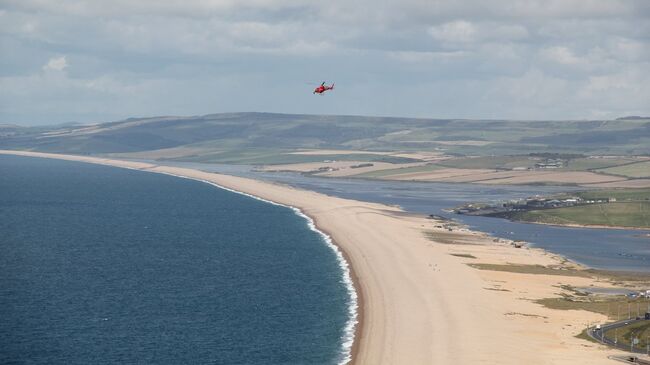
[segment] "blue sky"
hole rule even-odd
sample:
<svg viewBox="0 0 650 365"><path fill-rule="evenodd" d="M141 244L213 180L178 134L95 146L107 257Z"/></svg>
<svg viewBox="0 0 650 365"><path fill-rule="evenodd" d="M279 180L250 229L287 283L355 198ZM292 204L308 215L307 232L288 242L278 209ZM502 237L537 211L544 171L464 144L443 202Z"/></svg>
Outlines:
<svg viewBox="0 0 650 365"><path fill-rule="evenodd" d="M82 1L0 0L0 123L30 125L69 122L107 122L135 116L186 115L241 111L260 111L290 113L372 115L447 118L568 119L595 119L650 114L650 1L618 0L428 1L340 0L316 1L258 0ZM322 81L336 82L336 91L323 96L312 95L311 90Z"/></svg>

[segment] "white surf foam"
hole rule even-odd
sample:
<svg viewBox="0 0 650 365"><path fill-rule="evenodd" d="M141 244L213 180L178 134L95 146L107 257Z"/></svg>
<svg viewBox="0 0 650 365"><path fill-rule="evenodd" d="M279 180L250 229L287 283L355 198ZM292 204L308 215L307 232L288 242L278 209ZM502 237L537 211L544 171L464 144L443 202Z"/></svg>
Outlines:
<svg viewBox="0 0 650 365"><path fill-rule="evenodd" d="M358 296L353 284L348 262L345 259L341 250L333 242L330 236L323 232L318 230L313 219L296 207L279 203L220 185L212 181L164 172L150 171L187 179L203 182L221 189L242 195L267 203L292 209L295 214L306 220L309 228L320 235L327 246L335 253L339 266L342 271L342 281L346 288L348 295L348 319L344 328L338 364L343 365L349 363L352 357L352 348L354 341L355 329L358 322Z"/></svg>
<svg viewBox="0 0 650 365"><path fill-rule="evenodd" d="M354 287L348 262L345 259L339 247L334 244L330 236L323 232L318 230L312 218L302 212L299 208L289 205L282 204L247 193L226 187L211 181L187 176L179 175L167 172L147 170L128 166L122 166L106 163L83 161L77 161L81 162L98 164L138 171L163 174L180 178L203 182L221 189L242 195L271 204L292 209L296 215L300 216L306 220L310 229L320 235L326 244L335 254L339 265L342 271L342 281L345 285L348 293L348 320L345 325L338 362L339 365L348 364L352 358L352 348L354 341L355 329L358 322L358 296Z"/></svg>

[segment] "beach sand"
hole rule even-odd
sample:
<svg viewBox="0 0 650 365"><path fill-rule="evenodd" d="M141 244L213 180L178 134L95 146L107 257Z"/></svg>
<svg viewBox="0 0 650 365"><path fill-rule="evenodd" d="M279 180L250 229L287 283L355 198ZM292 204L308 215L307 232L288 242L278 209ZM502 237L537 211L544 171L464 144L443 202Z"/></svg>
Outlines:
<svg viewBox="0 0 650 365"><path fill-rule="evenodd" d="M483 234L460 229L449 232L435 220L408 214L394 207L339 198L271 183L189 169L98 158L0 150L1 153L82 161L170 174L203 180L283 204L297 207L313 219L319 229L329 234L348 260L360 299L359 323L353 349L353 364L612 364L607 355L620 353L574 337L589 323L605 321L605 316L589 312L551 310L535 303L535 299L558 296L562 290L559 285L590 286L594 279L572 276L523 274L507 272L480 270L470 267L467 263L518 263L548 265L562 264L561 258L538 249L516 248L502 241L498 242ZM450 244L435 242L436 233L450 237L457 236L465 244ZM451 256L458 253L475 256L471 258ZM434 232L433 240L425 236L424 231Z"/></svg>

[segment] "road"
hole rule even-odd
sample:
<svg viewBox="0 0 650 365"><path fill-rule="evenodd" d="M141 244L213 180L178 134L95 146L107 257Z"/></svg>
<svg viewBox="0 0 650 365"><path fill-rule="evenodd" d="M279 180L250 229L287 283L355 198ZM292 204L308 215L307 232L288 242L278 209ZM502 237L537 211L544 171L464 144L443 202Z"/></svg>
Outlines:
<svg viewBox="0 0 650 365"><path fill-rule="evenodd" d="M591 337L599 342L603 343L612 347L623 350L629 352L631 350L629 345L622 344L620 343L616 343L614 338L610 337L614 335L613 331L618 328L620 328L633 323L643 321L647 321L641 317L640 319L628 319L604 325L601 325L600 331L594 328L590 328L587 333ZM647 349L635 348L630 352L634 353L646 354Z"/></svg>

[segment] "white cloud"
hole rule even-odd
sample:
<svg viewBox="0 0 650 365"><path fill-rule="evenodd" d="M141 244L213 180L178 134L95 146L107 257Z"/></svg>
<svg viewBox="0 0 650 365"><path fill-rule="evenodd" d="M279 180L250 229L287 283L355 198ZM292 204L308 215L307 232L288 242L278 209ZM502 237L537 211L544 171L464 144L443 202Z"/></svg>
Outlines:
<svg viewBox="0 0 650 365"><path fill-rule="evenodd" d="M611 40L607 46L612 56L612 57L627 61L641 61L641 62L650 60L650 46L647 41L645 43L641 41L620 37L616 37Z"/></svg>
<svg viewBox="0 0 650 365"><path fill-rule="evenodd" d="M571 84L566 80L544 74L540 69L531 69L522 75L513 77L506 77L495 80L496 82L492 90L494 92L505 92L518 104L525 105L536 108L545 107L561 107L564 96L571 88Z"/></svg>
<svg viewBox="0 0 650 365"><path fill-rule="evenodd" d="M460 51L442 52L434 52L424 51L420 52L412 51L398 51L390 53L390 57L404 62L411 63L434 62L444 60L452 60L461 58L467 54L467 52Z"/></svg>
<svg viewBox="0 0 650 365"><path fill-rule="evenodd" d="M61 56L59 57L52 58L43 66L43 70L48 71L52 70L53 71L61 71L68 67L67 61L65 56Z"/></svg>
<svg viewBox="0 0 650 365"><path fill-rule="evenodd" d="M566 47L560 46L551 47L545 48L540 51L541 55L547 59L554 62L567 65L575 65L581 63L582 61L579 57L575 56L571 50Z"/></svg>
<svg viewBox="0 0 650 365"><path fill-rule="evenodd" d="M428 33L434 38L440 41L447 42L473 42L476 38L476 29L472 23L460 20L443 24L442 25L429 28Z"/></svg>
<svg viewBox="0 0 650 365"><path fill-rule="evenodd" d="M461 46L466 46L480 42L504 43L525 40L529 35L527 28L519 24L487 22L471 22L464 20L458 20L429 27L426 32L434 39L448 47Z"/></svg>
<svg viewBox="0 0 650 365"><path fill-rule="evenodd" d="M72 0L58 3L47 0L4 0L0 15L0 77L34 77L23 86L10 88L1 93L0 106L12 105L12 117L0 113L0 122L31 118L33 105L51 100L52 95L69 97L74 103L53 102L49 108L59 108L60 115L75 115L77 107L101 120L105 109L98 107L107 98L122 98L124 114L159 114L166 105L175 104L177 114L198 114L196 100L208 100L228 79L229 90L220 94L220 102L238 110L266 110L308 113L379 114L431 116L467 117L527 115L527 119L562 116L577 117L589 110L648 110L650 97L647 87L632 91L633 75L650 74L650 0L467 0L358 0L303 1L279 0L210 0L130 1ZM335 79L341 87L335 96L348 92L345 99L361 101L336 104L336 108L309 99L292 102L302 84L313 79ZM454 107L449 102L432 104L425 90L431 90L436 90L454 90ZM136 104L124 102L135 90L151 94L151 90L141 85L156 85L156 96ZM261 84L287 91L249 96ZM371 85L372 97L351 92ZM206 103L206 112L223 111L212 102ZM220 80L207 85L203 80ZM621 70L635 71L621 76ZM65 84L67 93L58 93Z"/></svg>

